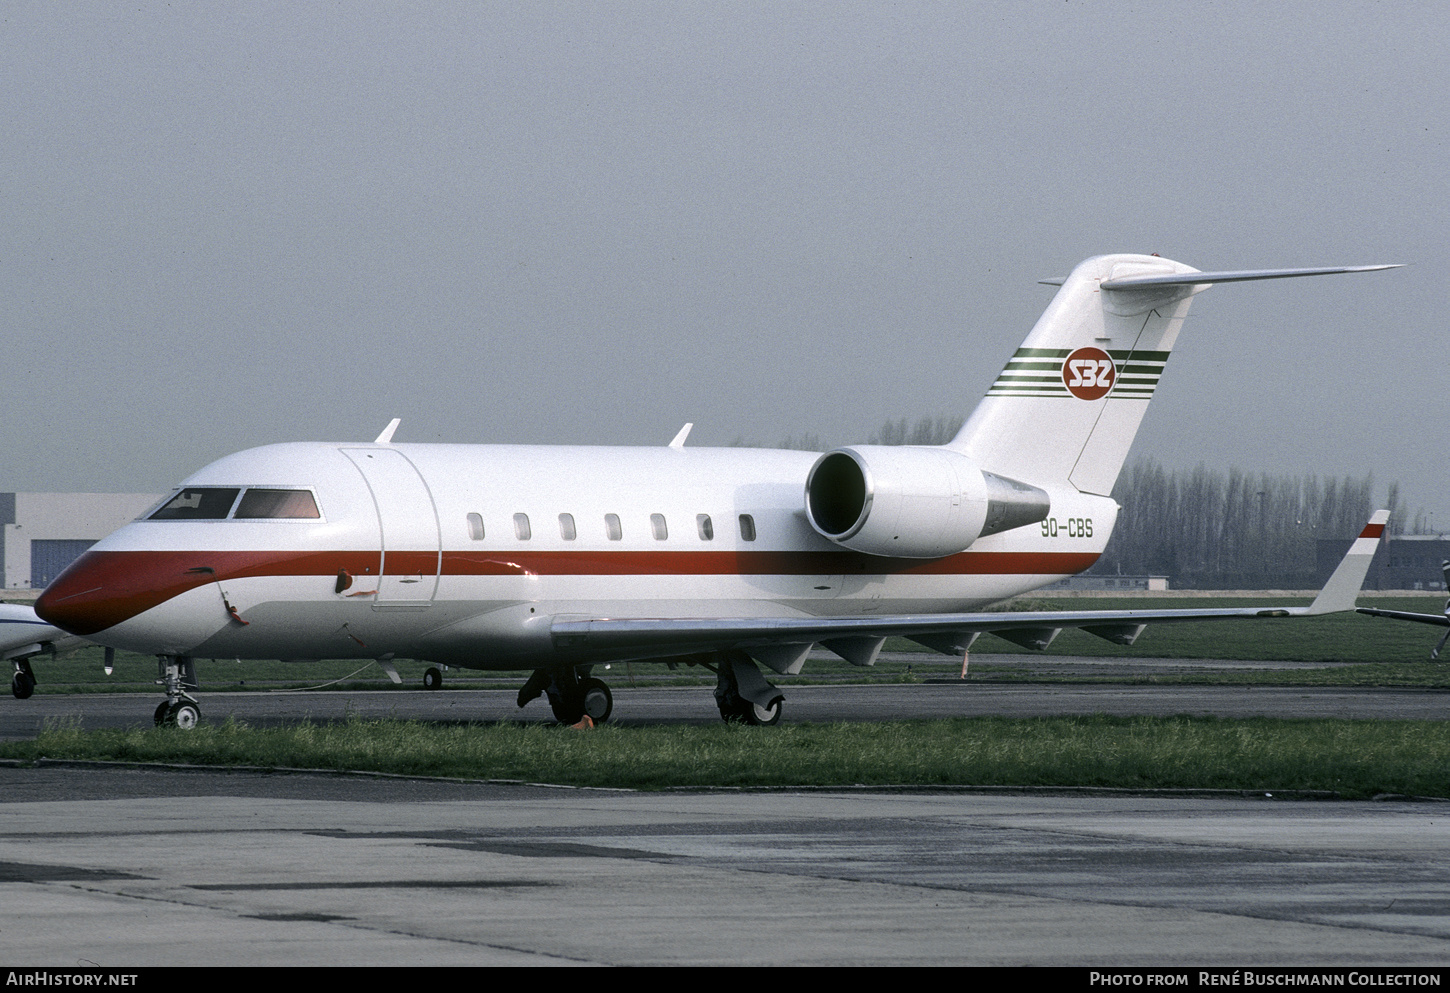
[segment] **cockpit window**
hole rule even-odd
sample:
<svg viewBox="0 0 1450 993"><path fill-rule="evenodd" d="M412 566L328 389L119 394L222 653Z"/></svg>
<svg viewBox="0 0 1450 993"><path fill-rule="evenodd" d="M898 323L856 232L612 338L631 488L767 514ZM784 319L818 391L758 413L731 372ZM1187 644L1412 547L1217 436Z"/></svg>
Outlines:
<svg viewBox="0 0 1450 993"><path fill-rule="evenodd" d="M320 515L312 493L306 490L296 490L249 488L245 493L234 515L235 519L319 519Z"/></svg>
<svg viewBox="0 0 1450 993"><path fill-rule="evenodd" d="M180 491L160 508L150 515L149 520L220 520L226 518L239 492L239 488L187 488Z"/></svg>

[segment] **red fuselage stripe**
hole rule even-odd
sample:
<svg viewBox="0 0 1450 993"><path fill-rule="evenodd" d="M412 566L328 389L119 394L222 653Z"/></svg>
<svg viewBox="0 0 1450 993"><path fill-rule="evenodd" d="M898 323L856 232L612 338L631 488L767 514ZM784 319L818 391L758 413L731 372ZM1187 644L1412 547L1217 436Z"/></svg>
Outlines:
<svg viewBox="0 0 1450 993"><path fill-rule="evenodd" d="M934 560L874 557L852 552L726 551L448 551L442 552L441 571L444 576L913 575L1061 575L1082 572L1097 560L1098 552L965 552ZM300 576L335 576L344 569L360 583L377 574L380 553L374 551L92 551L83 554L50 585L35 606L41 618L80 636L106 629L189 590L215 582L242 578ZM439 553L430 551L388 551L385 568L387 575L433 575L438 568Z"/></svg>

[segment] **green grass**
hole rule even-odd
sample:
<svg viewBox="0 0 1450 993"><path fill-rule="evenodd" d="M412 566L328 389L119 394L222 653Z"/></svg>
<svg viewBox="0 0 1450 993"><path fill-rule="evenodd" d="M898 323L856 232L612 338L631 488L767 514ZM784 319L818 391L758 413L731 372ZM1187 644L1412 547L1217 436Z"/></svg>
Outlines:
<svg viewBox="0 0 1450 993"><path fill-rule="evenodd" d="M405 774L648 789L714 786L1087 786L1124 789L1325 790L1355 799L1393 792L1450 798L1450 722L1414 721L1093 717L1075 718L976 718L855 724L792 725L768 729L731 725L598 728L589 732L538 724L452 724L358 719L332 724L305 724L277 729L255 729L234 720L185 732L168 729L82 731L72 725L51 724L34 741L0 743L0 757L25 760L55 758L358 770Z"/></svg>

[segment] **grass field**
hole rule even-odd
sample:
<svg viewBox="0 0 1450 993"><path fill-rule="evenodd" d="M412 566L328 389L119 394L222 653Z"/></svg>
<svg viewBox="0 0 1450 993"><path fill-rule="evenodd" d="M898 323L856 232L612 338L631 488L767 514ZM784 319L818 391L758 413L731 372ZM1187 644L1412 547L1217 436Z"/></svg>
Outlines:
<svg viewBox="0 0 1450 993"><path fill-rule="evenodd" d="M1450 797L1450 723L1409 721L1137 718L990 718L827 725L794 724L766 729L733 726L603 727L587 733L550 725L362 721L255 730L239 722L206 725L190 732L154 728L84 732L73 726L50 726L35 741L0 743L0 757L31 761L39 757L287 768L314 768L651 789L708 786L1070 786L1332 792L1355 799L1387 793ZM984 681L1106 681L1095 674L1038 676L1024 665L1027 655L1272 660L1335 664L1331 669L1196 671L1181 674L1107 677L1112 681L1450 687L1450 667L1426 661L1437 629L1350 614L1321 617L1151 626L1133 648L1122 648L1078 631L1065 631L1047 653L1033 653L988 635L976 642L969 679ZM202 691L315 686L341 680L344 687L384 688L392 685L372 663L338 660L304 664L199 660ZM114 676L104 676L99 648L57 659L37 658L38 693L156 692L154 658L118 653ZM952 660L926 652L864 670L836 660L811 661L801 677L771 677L782 686L811 681L904 681L956 673ZM1307 602L1268 599L1136 598L1019 601L1019 609L1138 609ZM658 664L635 663L601 673L615 684L713 684L713 674L695 668L672 673ZM454 669L444 686L477 686L486 678L517 686L527 673L482 673ZM1440 597L1376 598L1376 606L1439 613ZM425 663L398 661L407 688L419 686ZM916 644L896 639L887 650L917 650Z"/></svg>
<svg viewBox="0 0 1450 993"><path fill-rule="evenodd" d="M1125 789L1201 789L1265 791L1331 791L1347 799L1392 794L1450 797L1450 725L1445 722L1096 717L1027 719L979 718L881 723L799 724L764 729L733 725L598 728L584 733L563 726L353 720L341 723L258 730L234 721L184 732L169 728L83 732L73 727L51 726L34 741L0 743L0 757L34 761L37 757L372 771L388 773L648 789L719 786L1083 786Z"/></svg>

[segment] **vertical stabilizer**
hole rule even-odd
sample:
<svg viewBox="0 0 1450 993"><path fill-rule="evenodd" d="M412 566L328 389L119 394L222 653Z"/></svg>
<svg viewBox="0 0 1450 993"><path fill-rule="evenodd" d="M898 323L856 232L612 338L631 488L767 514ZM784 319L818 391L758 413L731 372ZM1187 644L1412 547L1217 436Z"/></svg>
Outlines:
<svg viewBox="0 0 1450 993"><path fill-rule="evenodd" d="M1093 258L1078 264L949 447L974 458L986 470L1039 485L1071 485L1083 492L1109 495L1165 366L1193 294L1207 287L1207 283L1138 284L1125 289L1104 289L1102 283L1151 277L1179 277L1198 272L1191 267L1154 256L1114 255Z"/></svg>

